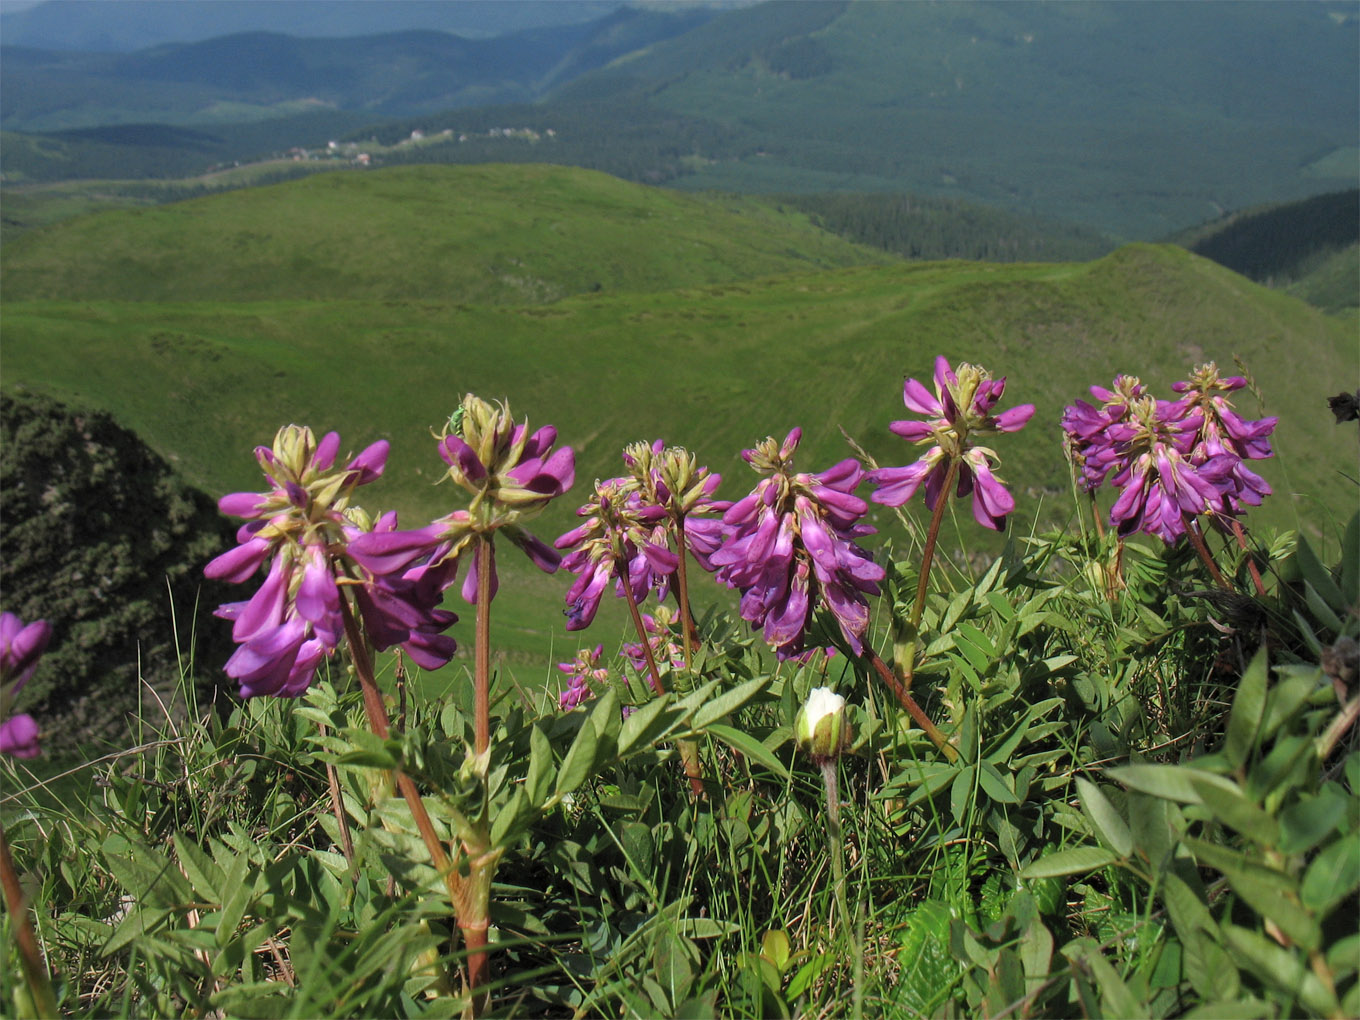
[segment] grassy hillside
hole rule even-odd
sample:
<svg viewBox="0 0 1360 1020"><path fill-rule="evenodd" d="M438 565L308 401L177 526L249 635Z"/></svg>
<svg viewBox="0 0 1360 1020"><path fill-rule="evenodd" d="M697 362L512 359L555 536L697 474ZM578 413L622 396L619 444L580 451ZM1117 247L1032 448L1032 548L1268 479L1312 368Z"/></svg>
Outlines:
<svg viewBox="0 0 1360 1020"><path fill-rule="evenodd" d="M433 300L392 300L139 303L102 300L9 302L5 309L4 386L25 386L112 410L198 485L217 493L258 484L249 449L290 420L338 430L353 448L382 435L394 443L389 470L375 498L419 520L448 510L449 493L430 484L441 469L428 436L465 391L510 398L519 414L556 425L579 454L578 491L543 521L544 535L565 530L589 480L617 473L621 445L657 435L692 448L725 477L724 492L739 495L754 477L738 458L739 449L800 423L806 430L803 464L819 470L845 455L841 425L885 463L905 463L912 452L887 432L887 422L902 417L900 378L927 375L936 352L981 363L1010 378L1007 402L1036 402L1039 413L1024 434L997 445L1022 501L1020 521L1065 519L1071 507L1056 423L1062 405L1121 370L1136 373L1162 392L1195 361L1243 359L1261 386L1268 412L1279 414L1278 458L1264 469L1278 493L1260 519L1314 530L1353 509L1354 436L1333 426L1324 398L1360 375L1353 331L1293 298L1264 288L1174 246L1133 246L1093 263L1007 266L961 263L871 266L652 293L580 295L544 307L465 305ZM537 575L503 595L502 641L540 657L568 639L555 612L565 581ZM966 546L982 540L964 510Z"/></svg>
<svg viewBox="0 0 1360 1020"><path fill-rule="evenodd" d="M1257 281L1275 286L1289 286L1291 291L1332 311L1356 306L1360 298L1360 276L1353 272L1355 246L1360 243L1360 190L1352 189L1289 203L1276 203L1234 212L1174 236L1171 240Z"/></svg>
<svg viewBox="0 0 1360 1020"><path fill-rule="evenodd" d="M400 167L371 173L335 173L147 209L107 212L24 234L0 251L0 279L7 299L256 300L420 299L485 303L544 302L579 292L651 290L884 260L889 257L811 227L804 216L734 199L710 200L639 186L588 171L540 166Z"/></svg>

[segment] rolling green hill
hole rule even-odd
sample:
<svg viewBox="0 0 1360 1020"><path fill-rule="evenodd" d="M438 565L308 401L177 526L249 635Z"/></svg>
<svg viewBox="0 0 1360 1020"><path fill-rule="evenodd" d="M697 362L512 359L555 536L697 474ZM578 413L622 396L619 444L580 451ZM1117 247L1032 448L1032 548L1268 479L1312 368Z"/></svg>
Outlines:
<svg viewBox="0 0 1360 1020"><path fill-rule="evenodd" d="M1355 251L1360 242L1360 190L1352 189L1289 203L1276 203L1234 212L1174 236L1171 240L1259 282L1283 287L1328 310L1353 308L1360 304L1360 273L1355 272Z"/></svg>
<svg viewBox="0 0 1360 1020"><path fill-rule="evenodd" d="M904 373L926 376L936 352L981 363L1010 378L1007 400L1036 402L1039 412L1026 433L997 445L1022 501L1020 522L1065 520L1071 505L1056 425L1061 406L1120 371L1134 372L1162 392L1198 360L1242 358L1262 388L1268 412L1281 415L1277 460L1264 468L1278 492L1259 519L1316 529L1353 508L1354 436L1333 426L1324 398L1358 376L1352 331L1295 299L1267 289L1173 246L1134 246L1087 264L997 266L963 263L872 266L652 293L581 295L546 306L473 306L428 300L393 300L141 303L104 300L11 302L5 308L4 386L21 385L113 411L195 483L214 493L258 485L249 449L290 420L338 430L353 448L381 436L394 442L389 471L372 499L400 508L411 522L447 511L449 494L430 485L441 469L428 436L465 391L510 398L519 414L556 425L578 452L581 483L617 472L619 451L626 442L658 436L688 446L726 477L724 492L738 495L753 479L736 454L759 438L802 423L806 432L802 463L817 470L845 456L841 425L885 463L906 463L912 452L887 432L887 422L903 416L899 383ZM555 611L565 582L535 575L503 596L502 641L540 657L567 639ZM548 536L566 529L584 484L540 526ZM984 540L965 522L968 546Z"/></svg>
<svg viewBox="0 0 1360 1020"><path fill-rule="evenodd" d="M841 425L883 463L905 463L913 451L887 431L900 416L902 375L928 376L936 353L981 363L1010 379L1006 403L1035 402L1039 413L1023 434L996 443L1020 500L1019 529L1064 521L1072 508L1056 423L1062 406L1123 370L1162 391L1200 360L1245 361L1279 425L1280 458L1263 469L1278 493L1258 519L1316 532L1354 506L1354 435L1335 427L1324 400L1360 375L1353 327L1174 246L1135 245L1088 263L907 263L871 255L768 208L693 199L569 168L426 168L328 176L132 213L102 214L24 235L3 250L3 384L110 411L195 485L215 494L260 485L250 449L290 420L338 430L351 449L383 436L394 443L388 472L369 500L372 508L396 507L410 526L448 511L451 492L431 484L442 471L429 436L466 391L510 399L518 415L554 424L579 454L578 489L541 521L545 537L566 530L592 479L617 474L623 444L659 436L692 449L725 477L723 494L739 496L754 479L738 452L763 437L803 425L802 465L819 470L847 455ZM558 616L565 580L539 575L507 555L496 638L539 677L547 655L574 647ZM961 529L967 549L989 547L965 509Z"/></svg>
<svg viewBox="0 0 1360 1020"><path fill-rule="evenodd" d="M490 303L544 302L579 292L649 290L888 260L887 254L852 244L810 226L804 216L739 199L706 199L635 185L582 169L533 166L409 167L366 173L335 173L152 208L107 212L24 234L0 251L0 279L7 301L33 298L138 300L405 299Z"/></svg>

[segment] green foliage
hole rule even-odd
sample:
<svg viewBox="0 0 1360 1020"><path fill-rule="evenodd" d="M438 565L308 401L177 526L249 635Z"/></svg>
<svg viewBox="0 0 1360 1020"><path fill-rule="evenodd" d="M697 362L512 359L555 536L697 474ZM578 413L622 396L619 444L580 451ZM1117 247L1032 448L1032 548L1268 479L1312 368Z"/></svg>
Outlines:
<svg viewBox="0 0 1360 1020"><path fill-rule="evenodd" d="M99 739L125 743L136 733L127 720L142 704L161 699L167 711L182 715L185 706L176 700L185 667L179 652L196 653L203 670L191 681L207 693L215 684L214 669L226 660L226 634L199 621L228 594L224 586L202 581L201 565L231 540L233 529L220 516L212 499L182 482L166 462L105 412L77 409L38 395L6 392L0 399L3 460L0 464L0 491L6 522L0 534L0 565L5 609L24 620L47 619L54 635L41 667L22 693L23 707L43 719L49 749Z"/></svg>
<svg viewBox="0 0 1360 1020"><path fill-rule="evenodd" d="M1084 261L1106 255L1115 245L1094 231L1034 216L1025 216L951 198L886 193L779 195L775 200L808 213L818 225L857 243L873 245L914 260L966 259L996 262L1035 261Z"/></svg>

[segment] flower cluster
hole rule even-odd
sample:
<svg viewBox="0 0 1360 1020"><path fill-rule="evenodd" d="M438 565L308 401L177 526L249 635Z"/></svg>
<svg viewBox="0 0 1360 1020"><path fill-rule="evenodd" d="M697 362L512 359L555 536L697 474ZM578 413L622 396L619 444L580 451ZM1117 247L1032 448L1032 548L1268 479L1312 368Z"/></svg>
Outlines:
<svg viewBox="0 0 1360 1020"><path fill-rule="evenodd" d="M1147 394L1144 386L1134 377L1118 376L1111 390L1093 386L1090 391L1100 402L1099 408L1082 400L1065 409L1062 422L1068 454L1079 471L1079 485L1092 492L1107 481L1120 491L1110 510L1110 520L1124 536L1140 530L1174 544L1185 531L1188 520L1205 513L1218 520L1239 516L1246 506L1257 506L1271 490L1265 481L1247 467L1245 461L1272 456L1268 438L1278 419L1243 420L1233 409L1226 395L1247 385L1242 377L1220 377L1215 364L1209 362L1194 369L1189 380L1172 384L1180 400L1162 401Z"/></svg>
<svg viewBox="0 0 1360 1020"><path fill-rule="evenodd" d="M570 676L569 686L559 694L559 706L564 711L574 709L594 694L591 682L602 683L608 680L609 670L598 665L603 653L603 645L597 645L593 650L581 649L573 661L557 663L557 668Z"/></svg>
<svg viewBox="0 0 1360 1020"><path fill-rule="evenodd" d="M854 540L875 530L860 522L868 505L852 493L865 475L858 461L848 459L819 474L794 472L792 460L801 438L801 429L794 428L781 444L771 437L742 454L754 469L766 475L748 496L732 504L723 516L724 544L709 557L720 581L741 591L740 613L749 623L763 629L765 639L784 658L802 652L813 613L822 601L836 618L846 642L859 654L869 618L866 595L877 594L885 572Z"/></svg>
<svg viewBox="0 0 1360 1020"><path fill-rule="evenodd" d="M668 545L665 508L645 502L632 478L614 478L596 482L592 500L578 509L577 515L586 518L585 522L556 539L558 549L568 550L562 564L577 577L566 595L567 630L583 629L593 621L606 588L614 581L618 595L630 594L635 603L640 603L653 588L663 600L669 589L669 576L678 568L679 556Z"/></svg>
<svg viewBox="0 0 1360 1020"><path fill-rule="evenodd" d="M341 438L331 431L318 442L310 428L292 425L279 430L271 447L258 447L255 455L273 489L263 493L232 493L218 501L221 511L248 520L238 532L238 546L212 560L205 569L206 576L243 584L268 562L268 575L259 590L247 601L222 605L215 614L233 621L233 638L240 646L226 664L226 672L240 683L242 695L299 696L310 684L320 663L337 649L345 628L341 586L359 588L355 598L372 638L380 650L400 643L426 667L444 664L454 653L454 640L440 634L456 617L438 609L439 595L436 585L356 563L347 550L371 522L348 503L355 489L379 478L385 466L389 445L383 440L371 445L340 470L335 465ZM375 527L389 531L395 528L395 515L386 515Z"/></svg>
<svg viewBox="0 0 1360 1020"><path fill-rule="evenodd" d="M682 567L679 534L685 538L684 545L707 571L713 569L707 558L721 541L720 521L699 516L723 511L729 505L711 498L722 478L697 465L696 457L681 447L666 447L662 441L633 443L622 453L629 475L596 482L593 498L576 512L585 522L555 540L557 548L568 551L562 565L578 576L566 595L567 630L583 629L593 621L605 590L613 582L618 596L630 595L636 605L654 590L661 601L671 592L671 577Z"/></svg>
<svg viewBox="0 0 1360 1020"><path fill-rule="evenodd" d="M419 530L366 535L352 544L351 555L374 570L391 569L422 563L447 586L455 575L460 557L478 542L500 533L523 550L538 567L551 574L561 562L556 552L522 526L575 483L574 451L569 447L553 448L558 434L554 426L545 426L530 434L527 424L516 424L506 403L492 404L469 393L437 438L439 454L448 466L446 476L471 495L467 508L458 510ZM468 603L476 603L479 582L475 557L470 558L461 593ZM493 598L499 584L492 549L490 588Z"/></svg>
<svg viewBox="0 0 1360 1020"><path fill-rule="evenodd" d="M14 698L32 675L50 639L51 629L47 621L37 620L25 626L16 615L7 612L0 614L0 753L22 758L32 758L39 754L40 727L30 714L10 715Z"/></svg>
<svg viewBox="0 0 1360 1020"><path fill-rule="evenodd" d="M1018 431L1031 419L1035 409L1033 405L1021 405L995 415L991 412L1004 393L1006 378L993 379L985 369L963 362L956 372L942 355L936 359L933 394L918 380L907 378L902 396L907 409L927 418L923 421L909 420L892 422L889 429L906 440L930 448L914 463L902 467L880 468L870 473L870 479L878 488L872 495L873 501L890 506L902 506L924 485L926 504L932 511L937 507L953 466L957 465L957 496L973 496L974 518L985 527L1003 531L1006 516L1015 509L1014 499L993 472L998 459L992 449L975 445L977 437Z"/></svg>
<svg viewBox="0 0 1360 1020"><path fill-rule="evenodd" d="M648 645L656 662L661 669L681 670L685 667L684 650L676 640L672 629L676 621L676 613L667 606L658 606L654 614L643 614L642 619ZM641 642L626 642L621 645L620 654L639 674L646 675L648 671L646 652Z"/></svg>

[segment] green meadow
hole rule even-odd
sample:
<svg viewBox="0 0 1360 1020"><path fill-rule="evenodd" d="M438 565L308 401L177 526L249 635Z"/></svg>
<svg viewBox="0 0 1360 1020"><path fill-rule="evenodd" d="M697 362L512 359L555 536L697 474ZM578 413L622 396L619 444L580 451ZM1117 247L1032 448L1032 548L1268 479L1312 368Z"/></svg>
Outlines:
<svg viewBox="0 0 1360 1020"><path fill-rule="evenodd" d="M817 471L850 454L842 428L883 464L907 463L915 453L886 430L899 417L903 376L928 377L936 354L979 363L1010 379L1005 403L1035 402L1039 411L1027 431L997 443L1005 477L1021 496L1020 521L1053 525L1070 517L1072 500L1056 424L1062 407L1120 371L1136 374L1162 395L1198 361L1241 362L1260 388L1264 413L1280 415L1275 459L1262 469L1278 493L1258 515L1264 523L1311 529L1348 511L1349 494L1336 484L1336 454L1345 448L1324 400L1356 377L1357 350L1349 325L1173 246L1134 245L1087 264L908 263L841 242L794 215L657 191L585 171L547 167L469 167L328 175L147 210L108 212L30 233L4 250L4 382L108 410L168 459L187 480L215 495L260 484L250 449L290 421L339 431L350 450L382 437L393 443L387 474L373 496L413 526L450 510L430 436L465 392L509 400L518 415L555 426L578 454L578 487L564 503L583 503L592 479L618 474L624 444L658 436L691 449L726 478L721 494L736 499L753 479L738 453L764 436L803 426L802 466ZM498 603L499 646L539 664L568 642L558 610L564 579L534 576L506 554L511 583ZM558 506L535 529L549 539L572 525L570 507ZM962 535L980 541L964 507ZM879 511L875 524L891 530L895 518Z"/></svg>

